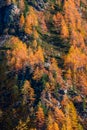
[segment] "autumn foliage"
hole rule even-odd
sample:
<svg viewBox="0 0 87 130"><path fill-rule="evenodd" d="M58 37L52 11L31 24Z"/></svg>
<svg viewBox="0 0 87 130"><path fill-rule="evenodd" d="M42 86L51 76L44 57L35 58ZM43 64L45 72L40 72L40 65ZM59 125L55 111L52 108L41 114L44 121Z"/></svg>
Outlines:
<svg viewBox="0 0 87 130"><path fill-rule="evenodd" d="M49 0L19 0L21 1L13 0L7 0L5 10L0 8L0 22L3 22L8 6L10 7L11 2L13 3L12 6L10 18L14 18L13 23L8 23L8 26L4 24L2 26L0 23L0 30L3 30L0 36L0 128L3 130L66 130L87 130L87 67L87 18L85 14L87 13L87 4L86 0ZM13 16L13 10L15 11L17 7L20 10L18 15ZM14 33L11 32L14 28Z"/></svg>

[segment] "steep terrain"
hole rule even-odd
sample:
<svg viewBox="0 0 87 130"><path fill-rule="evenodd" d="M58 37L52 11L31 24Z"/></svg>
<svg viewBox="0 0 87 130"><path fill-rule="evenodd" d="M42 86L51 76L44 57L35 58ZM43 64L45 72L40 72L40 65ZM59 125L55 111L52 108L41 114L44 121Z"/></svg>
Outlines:
<svg viewBox="0 0 87 130"><path fill-rule="evenodd" d="M0 0L0 129L5 130L87 130L87 0L23 0Z"/></svg>

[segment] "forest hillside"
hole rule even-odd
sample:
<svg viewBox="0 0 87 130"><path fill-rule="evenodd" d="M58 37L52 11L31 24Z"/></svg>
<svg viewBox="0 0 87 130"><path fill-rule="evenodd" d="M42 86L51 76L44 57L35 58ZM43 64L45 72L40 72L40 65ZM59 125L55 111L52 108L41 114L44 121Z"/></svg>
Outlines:
<svg viewBox="0 0 87 130"><path fill-rule="evenodd" d="M87 0L0 0L0 129L3 130L87 130Z"/></svg>

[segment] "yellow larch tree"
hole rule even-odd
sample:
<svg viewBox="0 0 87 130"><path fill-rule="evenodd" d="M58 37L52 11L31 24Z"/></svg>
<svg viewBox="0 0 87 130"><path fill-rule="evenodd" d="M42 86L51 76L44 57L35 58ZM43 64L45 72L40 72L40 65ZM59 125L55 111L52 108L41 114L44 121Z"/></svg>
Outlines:
<svg viewBox="0 0 87 130"><path fill-rule="evenodd" d="M34 27L38 26L38 20L37 15L33 7L30 7L29 10L27 17L26 15L25 24L25 32L28 34L32 34L33 32Z"/></svg>
<svg viewBox="0 0 87 130"><path fill-rule="evenodd" d="M37 81L40 80L44 73L42 68L41 70L38 66L34 71L33 78L33 79Z"/></svg>
<svg viewBox="0 0 87 130"><path fill-rule="evenodd" d="M72 101L69 100L68 97L65 96L64 99L64 105L65 117L65 121L63 125L62 129L67 130L79 130L80 127L81 129L81 125L79 123L77 113L75 108L72 102Z"/></svg>
<svg viewBox="0 0 87 130"><path fill-rule="evenodd" d="M23 104L29 103L28 104L28 105L32 105L35 99L34 98L35 94L34 96L34 90L31 86L29 81L26 80L22 89L23 97Z"/></svg>
<svg viewBox="0 0 87 130"><path fill-rule="evenodd" d="M20 26L22 28L24 26L25 20L23 13L22 12L20 19L19 27Z"/></svg>
<svg viewBox="0 0 87 130"><path fill-rule="evenodd" d="M41 63L41 64L44 63L44 54L43 54L43 49L41 48L41 46L38 46L37 50L36 50L33 52L33 49L32 48L29 48L29 59L28 58L30 65L34 66L35 64L38 64ZM37 43L34 43L37 44ZM36 42L36 41L35 41Z"/></svg>
<svg viewBox="0 0 87 130"><path fill-rule="evenodd" d="M12 129L15 130L29 130L28 125L30 121L29 117L28 117L25 122L23 120L19 120L18 125L17 124L16 128Z"/></svg>
<svg viewBox="0 0 87 130"><path fill-rule="evenodd" d="M49 113L48 118L47 125L47 129L45 130L59 130L59 126L58 125L51 116Z"/></svg>
<svg viewBox="0 0 87 130"><path fill-rule="evenodd" d="M40 47L42 46L38 46L38 48L35 54L35 56L38 64L39 63L41 62L42 64L44 61L44 53L42 52L44 52L42 48Z"/></svg>

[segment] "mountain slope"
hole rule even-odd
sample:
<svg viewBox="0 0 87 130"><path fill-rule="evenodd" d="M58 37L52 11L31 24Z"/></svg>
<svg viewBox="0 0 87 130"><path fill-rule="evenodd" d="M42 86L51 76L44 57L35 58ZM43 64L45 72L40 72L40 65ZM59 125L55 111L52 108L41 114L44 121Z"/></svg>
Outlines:
<svg viewBox="0 0 87 130"><path fill-rule="evenodd" d="M87 7L87 0L38 0L17 0L19 1L14 0L12 1L8 0L6 1L0 1L0 64L0 125L1 130L64 130L86 130L87 128L87 71L87 49L86 45L87 41Z"/></svg>

